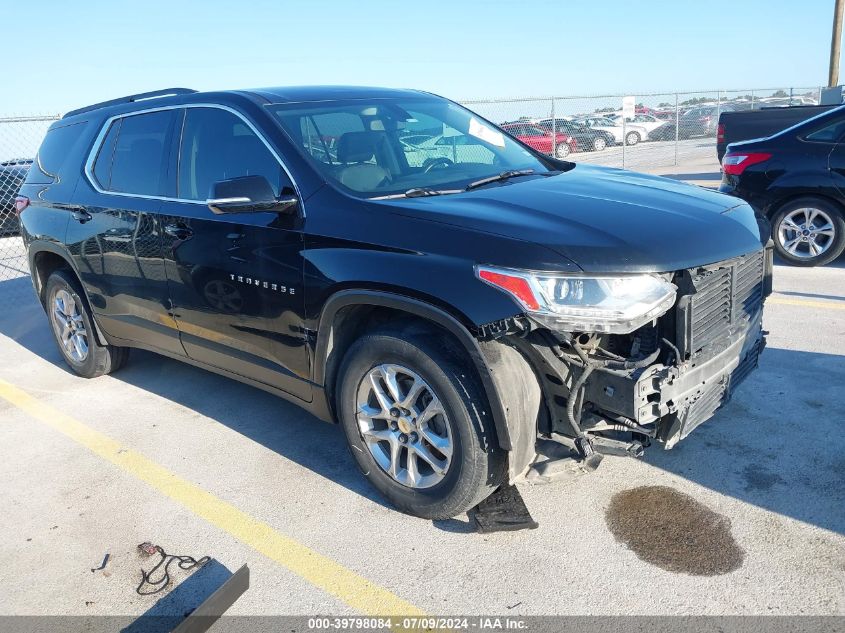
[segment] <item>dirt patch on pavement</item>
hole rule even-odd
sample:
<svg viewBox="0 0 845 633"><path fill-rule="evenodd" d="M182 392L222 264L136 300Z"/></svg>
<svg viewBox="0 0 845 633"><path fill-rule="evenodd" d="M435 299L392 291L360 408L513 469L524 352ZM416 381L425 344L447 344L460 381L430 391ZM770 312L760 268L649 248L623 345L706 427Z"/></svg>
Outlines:
<svg viewBox="0 0 845 633"><path fill-rule="evenodd" d="M731 534L730 519L713 511L690 496L665 486L646 486L623 491L614 495L606 514L607 525L618 541L628 546L640 559L671 572L708 576L725 574L740 568L744 559L744 553Z"/></svg>

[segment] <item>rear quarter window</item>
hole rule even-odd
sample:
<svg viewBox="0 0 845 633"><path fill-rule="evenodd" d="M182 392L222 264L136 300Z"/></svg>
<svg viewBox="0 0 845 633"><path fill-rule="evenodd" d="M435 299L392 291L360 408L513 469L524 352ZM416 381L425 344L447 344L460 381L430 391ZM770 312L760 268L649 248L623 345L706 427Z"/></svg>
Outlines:
<svg viewBox="0 0 845 633"><path fill-rule="evenodd" d="M39 149L29 173L27 183L52 183L58 180L64 169L68 166L67 159L74 153L86 127L85 121L62 126L50 127Z"/></svg>
<svg viewBox="0 0 845 633"><path fill-rule="evenodd" d="M845 133L845 118L839 120L824 126L805 135L804 140L813 142L834 143L840 141Z"/></svg>

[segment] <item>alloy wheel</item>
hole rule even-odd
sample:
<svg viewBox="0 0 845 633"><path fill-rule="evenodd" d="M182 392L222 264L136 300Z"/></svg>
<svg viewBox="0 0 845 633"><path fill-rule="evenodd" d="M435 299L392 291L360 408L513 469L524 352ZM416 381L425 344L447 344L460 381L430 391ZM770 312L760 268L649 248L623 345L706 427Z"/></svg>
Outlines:
<svg viewBox="0 0 845 633"><path fill-rule="evenodd" d="M393 480L412 489L430 488L443 480L450 467L453 451L453 436L450 423L443 406L431 387L424 379L410 369L394 364L382 364L371 369L362 379L357 392L357 421L360 434L376 463Z"/></svg>
<svg viewBox="0 0 845 633"><path fill-rule="evenodd" d="M565 158L570 154L571 150L570 146L566 143L561 143L556 146L555 152L555 157L560 159Z"/></svg>
<svg viewBox="0 0 845 633"><path fill-rule="evenodd" d="M594 151L603 151L607 145L607 141L601 137L597 137L594 141L593 146Z"/></svg>
<svg viewBox="0 0 845 633"><path fill-rule="evenodd" d="M52 318L53 326L60 344L69 358L78 363L83 363L88 356L89 350L87 333L81 310L77 302L67 290L59 289L54 296Z"/></svg>
<svg viewBox="0 0 845 633"><path fill-rule="evenodd" d="M795 257L806 259L818 257L825 253L833 243L835 238L835 229L832 219L826 212L816 208L799 208L785 215L779 224L777 233L780 244L783 249Z"/></svg>

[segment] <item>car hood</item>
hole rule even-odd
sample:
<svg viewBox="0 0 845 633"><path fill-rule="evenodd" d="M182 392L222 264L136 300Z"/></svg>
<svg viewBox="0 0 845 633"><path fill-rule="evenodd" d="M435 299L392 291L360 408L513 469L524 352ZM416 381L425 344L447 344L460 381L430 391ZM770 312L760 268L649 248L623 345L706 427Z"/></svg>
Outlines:
<svg viewBox="0 0 845 633"><path fill-rule="evenodd" d="M518 178L460 194L390 201L393 212L463 228L475 232L489 233L538 244L553 250L589 272L666 272L712 263L761 249L762 243L757 221L750 206L730 196L672 180L628 171L579 164L570 170L555 176ZM489 261L480 263L496 264L494 252Z"/></svg>

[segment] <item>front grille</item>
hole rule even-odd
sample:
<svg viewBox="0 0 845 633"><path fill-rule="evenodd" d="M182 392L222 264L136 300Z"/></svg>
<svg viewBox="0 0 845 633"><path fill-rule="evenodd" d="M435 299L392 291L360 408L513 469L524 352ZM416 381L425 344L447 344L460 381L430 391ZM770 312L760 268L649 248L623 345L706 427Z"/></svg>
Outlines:
<svg viewBox="0 0 845 633"><path fill-rule="evenodd" d="M760 310L763 300L764 250L756 253L708 266L682 271L677 281L681 294L678 304L676 325L678 346L688 359L710 345L735 333L744 330L750 320Z"/></svg>

